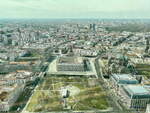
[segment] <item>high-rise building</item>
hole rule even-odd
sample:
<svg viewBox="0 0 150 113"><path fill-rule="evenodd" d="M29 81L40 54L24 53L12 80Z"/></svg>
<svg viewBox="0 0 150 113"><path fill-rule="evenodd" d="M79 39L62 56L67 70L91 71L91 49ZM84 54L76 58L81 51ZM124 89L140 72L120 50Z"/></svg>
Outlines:
<svg viewBox="0 0 150 113"><path fill-rule="evenodd" d="M90 24L90 30L95 31L96 31L96 24Z"/></svg>
<svg viewBox="0 0 150 113"><path fill-rule="evenodd" d="M93 31L96 31L96 24L93 24Z"/></svg>

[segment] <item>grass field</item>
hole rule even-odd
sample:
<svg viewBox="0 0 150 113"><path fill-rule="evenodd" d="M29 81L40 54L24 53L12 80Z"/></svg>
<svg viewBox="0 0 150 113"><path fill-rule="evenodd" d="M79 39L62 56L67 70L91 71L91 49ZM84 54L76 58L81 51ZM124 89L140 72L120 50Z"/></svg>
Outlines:
<svg viewBox="0 0 150 113"><path fill-rule="evenodd" d="M63 111L70 110L70 109L75 111L78 110L86 110L101 109L99 110L107 109L109 106L109 104L106 98L107 98L106 92L102 90L96 79L79 78L67 77L46 77L36 90L33 95L30 102L29 103L26 110L30 112L36 112L49 111L47 112L54 111ZM70 91L70 95L67 99L66 97L67 105L68 107L69 105L69 109L64 109L64 107L62 103L63 98L61 94L61 89L65 87Z"/></svg>
<svg viewBox="0 0 150 113"><path fill-rule="evenodd" d="M150 79L150 65L148 64L138 64L137 63L136 68L138 72L138 74L143 75L149 79Z"/></svg>

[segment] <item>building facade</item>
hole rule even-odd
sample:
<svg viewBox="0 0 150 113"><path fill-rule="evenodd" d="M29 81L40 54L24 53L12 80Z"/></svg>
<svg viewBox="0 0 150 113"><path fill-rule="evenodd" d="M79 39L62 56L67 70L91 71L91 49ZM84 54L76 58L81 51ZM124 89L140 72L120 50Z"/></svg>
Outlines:
<svg viewBox="0 0 150 113"><path fill-rule="evenodd" d="M150 92L146 87L139 85L125 85L121 88L120 92L121 94L121 100L124 105L128 108L131 109L129 108L138 109L145 109L150 102Z"/></svg>
<svg viewBox="0 0 150 113"><path fill-rule="evenodd" d="M81 72L85 71L85 63L84 63L82 58L70 57L60 57L59 59L58 57L57 64L57 71L77 71Z"/></svg>
<svg viewBox="0 0 150 113"><path fill-rule="evenodd" d="M138 80L137 80L129 74L113 74L111 77L111 85L115 90L119 90L119 87L125 84L138 84L139 83Z"/></svg>

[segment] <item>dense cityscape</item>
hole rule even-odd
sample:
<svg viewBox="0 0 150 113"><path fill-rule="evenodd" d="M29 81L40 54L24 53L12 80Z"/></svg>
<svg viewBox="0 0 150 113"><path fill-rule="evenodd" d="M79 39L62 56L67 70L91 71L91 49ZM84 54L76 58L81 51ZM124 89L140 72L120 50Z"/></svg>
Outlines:
<svg viewBox="0 0 150 113"><path fill-rule="evenodd" d="M150 113L150 41L150 30L149 26L150 22L149 20L112 20L106 19L100 20L76 19L78 20L68 19L65 20L61 19L51 20L47 19L43 20L36 20L0 20L0 112L17 113Z"/></svg>

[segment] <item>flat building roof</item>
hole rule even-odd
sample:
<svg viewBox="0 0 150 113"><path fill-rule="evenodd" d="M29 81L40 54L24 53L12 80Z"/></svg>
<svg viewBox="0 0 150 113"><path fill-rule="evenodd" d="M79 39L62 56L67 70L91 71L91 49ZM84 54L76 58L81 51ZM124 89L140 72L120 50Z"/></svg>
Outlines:
<svg viewBox="0 0 150 113"><path fill-rule="evenodd" d="M133 94L149 94L150 96L150 91L143 86L139 85L128 85L126 86L125 86L128 91Z"/></svg>
<svg viewBox="0 0 150 113"><path fill-rule="evenodd" d="M126 93L130 98L134 99L138 99L139 97L139 99L144 98L150 98L150 91L145 87L141 85L126 85L123 87Z"/></svg>
<svg viewBox="0 0 150 113"><path fill-rule="evenodd" d="M58 63L62 64L61 63L75 64L83 63L83 59L80 57L60 57L58 61Z"/></svg>
<svg viewBox="0 0 150 113"><path fill-rule="evenodd" d="M112 75L115 80L120 84L138 84L139 82L133 77L129 74L114 74Z"/></svg>

